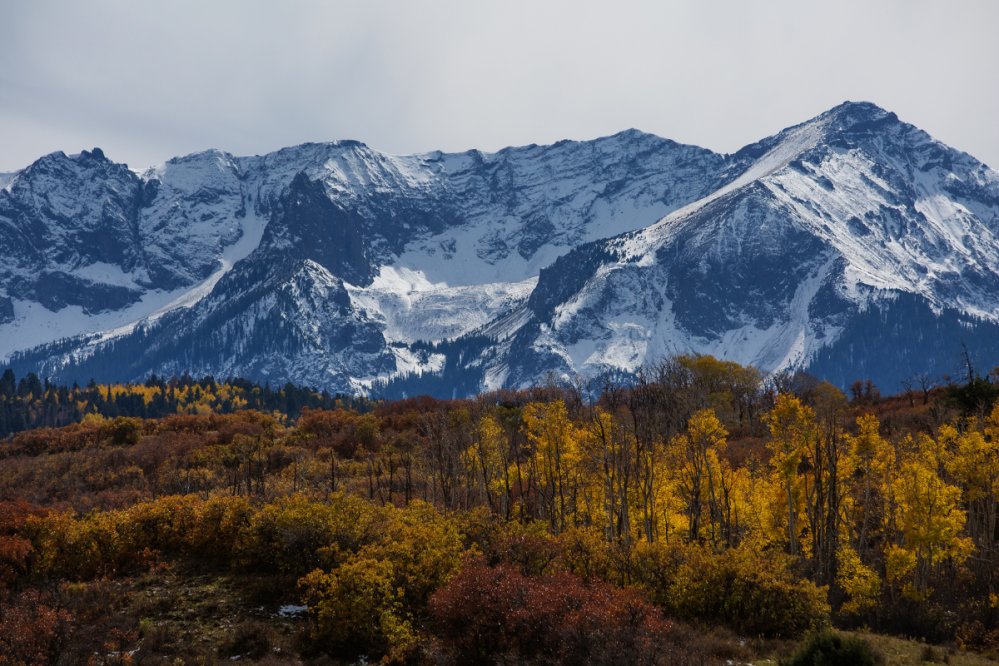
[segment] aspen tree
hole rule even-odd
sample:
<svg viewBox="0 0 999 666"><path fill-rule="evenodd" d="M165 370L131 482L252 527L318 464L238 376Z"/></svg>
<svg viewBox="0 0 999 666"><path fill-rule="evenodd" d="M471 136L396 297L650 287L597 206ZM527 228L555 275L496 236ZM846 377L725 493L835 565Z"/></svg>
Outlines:
<svg viewBox="0 0 999 666"><path fill-rule="evenodd" d="M689 421L688 432L674 438L670 452L679 485L686 499L688 519L689 539L693 541L701 539L701 523L706 501L710 525L708 535L715 547L719 536L716 524L721 515L716 484L720 479L717 451L724 449L728 433L718 420L713 409L697 411Z"/></svg>
<svg viewBox="0 0 999 666"><path fill-rule="evenodd" d="M770 429L771 439L768 445L773 455L771 462L775 472L783 482L786 490L788 525L788 534L791 555L796 555L798 551L798 542L794 490L794 485L799 465L808 442L815 437L815 413L790 394L780 394L776 405L766 419Z"/></svg>
<svg viewBox="0 0 999 666"><path fill-rule="evenodd" d="M565 530L567 523L566 519L572 508L573 490L570 485L575 475L575 466L579 460L579 449L574 425L570 420L564 403L560 400L550 403L531 403L524 408L524 419L530 441L536 446L532 460L537 491L544 497L548 515L553 530L557 535Z"/></svg>
<svg viewBox="0 0 999 666"><path fill-rule="evenodd" d="M503 430L492 416L486 415L479 420L470 446L462 455L463 462L471 472L473 484L477 489L482 503L487 505L494 512L498 514L505 513L506 505L509 498L509 488L508 469L505 452L507 447Z"/></svg>
<svg viewBox="0 0 999 666"><path fill-rule="evenodd" d="M853 441L855 453L864 471L864 511L858 543L861 551L866 550L868 541L868 530L870 521L873 483L873 469L874 461L882 451L885 444L880 435L880 424L876 416L869 414L857 418L858 436Z"/></svg>
<svg viewBox="0 0 999 666"><path fill-rule="evenodd" d="M587 435L583 440L582 452L588 461L588 470L600 487L602 500L601 522L605 537L608 541L623 537L627 540L628 535L619 533L620 526L627 524L624 515L628 509L628 503L619 499L619 487L625 476L624 468L631 463L626 454L627 442L622 436L619 426L611 414L600 408L594 408L586 424Z"/></svg>
<svg viewBox="0 0 999 666"><path fill-rule="evenodd" d="M968 531L977 548L976 567L980 575L984 577L991 593L995 592L994 572L997 555L996 541L997 499L999 492L999 404L981 425L961 431L950 425L942 426L939 431L939 439L943 447L944 466L950 476L962 488L962 498L968 513Z"/></svg>
<svg viewBox="0 0 999 666"><path fill-rule="evenodd" d="M915 567L914 596L923 599L929 590L929 583L943 558L951 558L960 563L973 551L971 540L960 536L966 517L965 512L958 508L961 492L959 488L947 483L937 475L938 459L929 446L919 447L902 465L898 478L894 481L898 487L897 493L901 501L899 508L901 514L898 521L904 532L904 549L913 554Z"/></svg>

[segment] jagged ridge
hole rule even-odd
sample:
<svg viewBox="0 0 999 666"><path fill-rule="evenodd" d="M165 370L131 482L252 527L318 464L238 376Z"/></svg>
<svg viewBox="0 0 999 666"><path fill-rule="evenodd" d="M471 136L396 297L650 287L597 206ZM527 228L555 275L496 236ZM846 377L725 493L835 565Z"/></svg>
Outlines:
<svg viewBox="0 0 999 666"><path fill-rule="evenodd" d="M136 174L94 153L49 156L9 179L0 193L0 224L23 271L1 283L0 331L22 334L54 310L80 309L61 334L116 330L13 357L23 367L43 367L55 375L114 367L119 379L180 369L364 390L379 378L445 371L483 378L482 387L525 384L552 370L565 373L627 372L661 354L710 353L771 370L809 365L825 373L838 362L843 378L859 371L895 383L915 356L904 353L873 368L871 346L857 346L855 336L872 334L864 313L893 311L894 330L916 317L922 330L953 337L971 326L984 364L999 357L987 334L999 319L999 176L973 158L945 146L875 105L848 103L726 157L631 130L600 140L447 155L387 156L356 142L309 144L247 159L210 150ZM59 239L100 225L133 230L116 255L87 245L69 260L58 252ZM54 217L45 207L89 178L92 202ZM34 284L44 285L45 270L71 284L53 288L64 302L45 302L22 281L40 261ZM415 344L457 338L448 355ZM94 281L94 266L116 266L117 280ZM123 301L99 295L104 287L127 290ZM100 317L88 297L110 305ZM897 334L883 334L883 343L899 344Z"/></svg>

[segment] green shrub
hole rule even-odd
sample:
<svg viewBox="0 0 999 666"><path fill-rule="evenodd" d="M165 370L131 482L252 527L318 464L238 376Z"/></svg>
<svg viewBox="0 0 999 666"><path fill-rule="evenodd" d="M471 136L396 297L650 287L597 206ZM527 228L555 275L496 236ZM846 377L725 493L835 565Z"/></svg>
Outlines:
<svg viewBox="0 0 999 666"><path fill-rule="evenodd" d="M318 568L327 568L343 562L353 553L376 538L384 529L385 511L363 499L338 493L325 502L303 494L296 494L275 499L255 513L247 530L243 545L242 565L249 570L263 570L302 575Z"/></svg>
<svg viewBox="0 0 999 666"><path fill-rule="evenodd" d="M103 439L110 439L114 445L133 445L138 443L143 434L143 420L139 418L133 418L118 416L112 421L107 421L103 423L100 429L100 434Z"/></svg>
<svg viewBox="0 0 999 666"><path fill-rule="evenodd" d="M811 635L793 656L780 662L782 666L872 666L883 663L883 658L875 652L867 641L858 637L846 637L834 631L828 630Z"/></svg>
<svg viewBox="0 0 999 666"><path fill-rule="evenodd" d="M723 625L745 636L772 638L793 638L827 626L830 610L826 599L827 589L816 585L795 572L790 558L775 552L758 553L747 547L734 548L717 555L705 547L677 544L669 546L654 544L641 548L633 563L639 584L647 590L651 600L662 606L670 617Z"/></svg>

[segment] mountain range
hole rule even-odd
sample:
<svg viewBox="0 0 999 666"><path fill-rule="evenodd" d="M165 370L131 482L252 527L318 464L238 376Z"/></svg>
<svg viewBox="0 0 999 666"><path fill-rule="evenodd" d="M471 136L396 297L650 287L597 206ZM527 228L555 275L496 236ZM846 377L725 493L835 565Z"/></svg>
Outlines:
<svg viewBox="0 0 999 666"><path fill-rule="evenodd" d="M632 130L596 140L450 154L388 155L353 141L298 145L263 156L238 157L212 149L139 171L109 160L99 148L73 155L54 153L15 173L0 175L0 363L58 381L140 381L152 373L231 376L379 395L430 393L448 397L529 384L548 375L626 375L664 355L712 354L765 370L804 369L845 388L855 379L871 379L890 394L912 374L945 375L965 372L964 351L981 373L999 364L999 173L871 103L847 103L727 156Z"/></svg>

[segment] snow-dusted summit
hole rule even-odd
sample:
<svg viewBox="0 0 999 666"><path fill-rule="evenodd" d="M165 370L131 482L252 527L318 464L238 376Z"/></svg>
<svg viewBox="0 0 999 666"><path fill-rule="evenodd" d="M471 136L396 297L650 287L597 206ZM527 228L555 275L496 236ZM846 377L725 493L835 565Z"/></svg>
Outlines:
<svg viewBox="0 0 999 666"><path fill-rule="evenodd" d="M150 372L237 375L278 382L295 381L337 390L433 391L448 394L532 382L550 370L565 373L627 372L666 353L709 353L765 369L805 367L840 384L871 377L890 392L912 371L952 373L963 341L987 370L999 360L999 174L874 105L849 103L727 156L631 130L599 140L459 154L385 155L356 142L308 144L249 159L209 150L136 173L94 151L68 157L57 152L0 181L0 350L19 368L62 379L139 379Z"/></svg>
<svg viewBox="0 0 999 666"><path fill-rule="evenodd" d="M949 148L871 104L845 104L731 156L738 175L708 196L668 215L649 227L575 250L544 271L529 304L533 323L521 330L510 365L516 378L527 378L536 364L587 373L616 369L632 370L645 360L665 354L708 353L769 370L822 364L823 373L841 382L875 374L892 391L911 371L952 371L960 342L987 341L999 316L999 175L968 155ZM984 363L999 361L999 338L990 344L974 344ZM836 343L852 348L834 359L820 353ZM887 312L901 308L914 310L906 320L895 321ZM946 332L938 328L951 318L962 323Z"/></svg>

